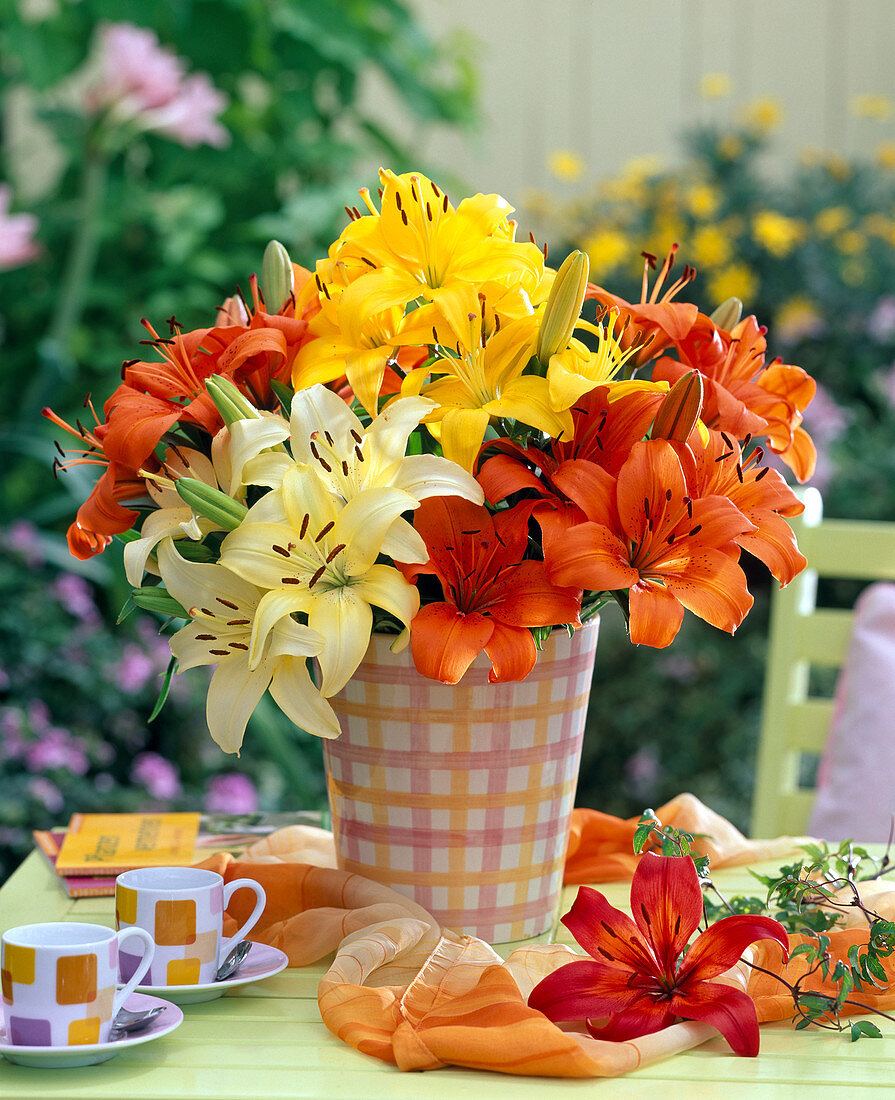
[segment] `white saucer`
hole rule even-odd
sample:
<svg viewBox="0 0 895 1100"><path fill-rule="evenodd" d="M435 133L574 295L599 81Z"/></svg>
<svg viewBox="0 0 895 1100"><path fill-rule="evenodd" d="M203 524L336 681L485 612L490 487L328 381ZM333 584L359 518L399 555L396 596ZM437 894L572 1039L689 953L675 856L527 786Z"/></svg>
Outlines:
<svg viewBox="0 0 895 1100"><path fill-rule="evenodd" d="M200 984L161 986L137 986L141 992L161 997L175 1004L184 1005L199 1003L216 999L235 987L260 980L277 974L288 966L288 956L277 948L263 944L252 942L249 952L236 973L226 980Z"/></svg>
<svg viewBox="0 0 895 1100"><path fill-rule="evenodd" d="M124 1007L132 1011L140 1011L164 1005L165 1010L142 1029L132 1034L126 1033L105 1043L58 1047L13 1045L8 1043L5 1028L0 1024L0 1054L9 1061L24 1066L42 1068L71 1068L92 1065L107 1061L128 1048L152 1041L176 1029L183 1021L183 1012L172 1003L156 997L133 992L127 999Z"/></svg>

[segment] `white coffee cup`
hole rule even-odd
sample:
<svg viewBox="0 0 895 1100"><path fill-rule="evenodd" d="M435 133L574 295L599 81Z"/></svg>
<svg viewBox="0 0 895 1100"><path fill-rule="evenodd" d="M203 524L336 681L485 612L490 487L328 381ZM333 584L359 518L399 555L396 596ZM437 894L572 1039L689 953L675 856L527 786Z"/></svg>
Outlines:
<svg viewBox="0 0 895 1100"><path fill-rule="evenodd" d="M155 948L151 936L141 928L127 928L117 932L105 926L74 922L53 922L17 926L2 933L2 990L7 1039L12 1045L64 1047L108 1042L113 1018L150 968ZM131 956L136 961L131 977L123 989L116 991L122 945L131 939L143 942L143 956Z"/></svg>
<svg viewBox="0 0 895 1100"><path fill-rule="evenodd" d="M116 924L119 928L140 927L150 934L156 946L152 964L143 986L163 987L213 983L218 967L235 944L251 930L260 918L266 902L264 890L257 881L242 878L226 884L221 875L209 870L187 867L155 867L128 871L119 875L116 881ZM223 913L235 892L243 888L253 890L257 900L251 915L233 937L223 938ZM138 961L135 956L123 951L120 956L121 980L128 979Z"/></svg>

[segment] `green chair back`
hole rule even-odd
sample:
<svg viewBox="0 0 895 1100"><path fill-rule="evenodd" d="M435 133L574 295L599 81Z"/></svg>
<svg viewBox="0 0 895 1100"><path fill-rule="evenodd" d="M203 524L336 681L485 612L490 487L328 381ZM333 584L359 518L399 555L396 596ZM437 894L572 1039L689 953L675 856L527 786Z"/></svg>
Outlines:
<svg viewBox="0 0 895 1100"><path fill-rule="evenodd" d="M845 659L851 632L853 610L817 606L818 578L845 578L868 581L895 580L895 523L822 519L822 498L815 488L804 491L805 512L792 522L809 565L788 587L773 591L762 717L750 833L754 836L804 835L814 799L812 769L824 748L833 710L833 699L812 694L811 668L839 668Z"/></svg>

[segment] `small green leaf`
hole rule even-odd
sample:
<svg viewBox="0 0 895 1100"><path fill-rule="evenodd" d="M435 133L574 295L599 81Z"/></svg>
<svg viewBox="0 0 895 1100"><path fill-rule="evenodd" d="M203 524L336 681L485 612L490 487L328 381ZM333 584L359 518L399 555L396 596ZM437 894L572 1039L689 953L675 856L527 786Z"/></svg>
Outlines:
<svg viewBox="0 0 895 1100"><path fill-rule="evenodd" d="M862 1020L851 1024L851 1041L854 1042L863 1036L874 1038L883 1038L880 1029L870 1021Z"/></svg>
<svg viewBox="0 0 895 1100"><path fill-rule="evenodd" d="M148 720L150 722L154 720L161 711L167 698L170 688L172 678L177 669L177 659L172 655L165 673L158 698Z"/></svg>

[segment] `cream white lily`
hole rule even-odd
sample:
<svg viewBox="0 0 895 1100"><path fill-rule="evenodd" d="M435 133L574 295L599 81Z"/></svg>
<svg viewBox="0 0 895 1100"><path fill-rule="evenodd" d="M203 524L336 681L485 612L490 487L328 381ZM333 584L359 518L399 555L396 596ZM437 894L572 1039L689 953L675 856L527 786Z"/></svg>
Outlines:
<svg viewBox="0 0 895 1100"><path fill-rule="evenodd" d="M267 590L258 605L251 634L250 661L256 661L265 648L269 634L282 621L298 611L307 615L308 626L324 637L324 645L317 656L322 676L320 690L325 697L338 692L353 674L366 652L373 624L372 606L379 607L405 626L396 646L406 645L410 622L419 608L419 592L396 568L375 562L393 525L402 512L418 507L418 501L401 488L377 487L358 492L347 504L333 494L330 487L310 464L295 463L284 473L282 485L251 508L245 521L222 542L221 563L229 570ZM429 556L424 547L419 555L402 559L408 562L425 562Z"/></svg>
<svg viewBox="0 0 895 1100"><path fill-rule="evenodd" d="M281 710L299 727L320 737L337 738L341 728L333 711L311 681L305 660L320 653L325 639L316 631L286 616L267 631L263 645L251 654L252 630L264 592L218 564L198 564L183 560L168 537L158 547L158 565L166 590L189 611L191 621L171 638L171 648L181 671L201 665L216 665L207 693L206 716L211 736L224 751L239 753L248 719L267 689Z"/></svg>
<svg viewBox="0 0 895 1100"><path fill-rule="evenodd" d="M454 495L482 504L483 490L471 475L457 464L436 455L404 455L410 434L436 404L421 396L393 399L367 428L340 397L319 383L295 394L292 404L288 436L283 422L244 420L232 425L234 465L242 464L241 479L246 483L278 487L294 462L311 466L333 495L346 502L375 487L401 490L416 502L435 495ZM381 552L402 563L427 559L423 541L406 520L397 517L383 540ZM267 449L288 439L292 455Z"/></svg>
<svg viewBox="0 0 895 1100"><path fill-rule="evenodd" d="M141 532L141 537L127 544L123 552L123 561L128 582L134 587L141 587L145 571L156 572L150 559L157 544L166 537L183 538L199 541L210 532L223 529L204 517L198 515L183 501L174 488L174 481L181 477L194 478L214 488L229 483L231 473L229 433L224 429L218 433L212 443L212 455L211 460L200 452L189 448L169 449L166 453L163 473L147 480L147 491L158 508L146 517Z"/></svg>

